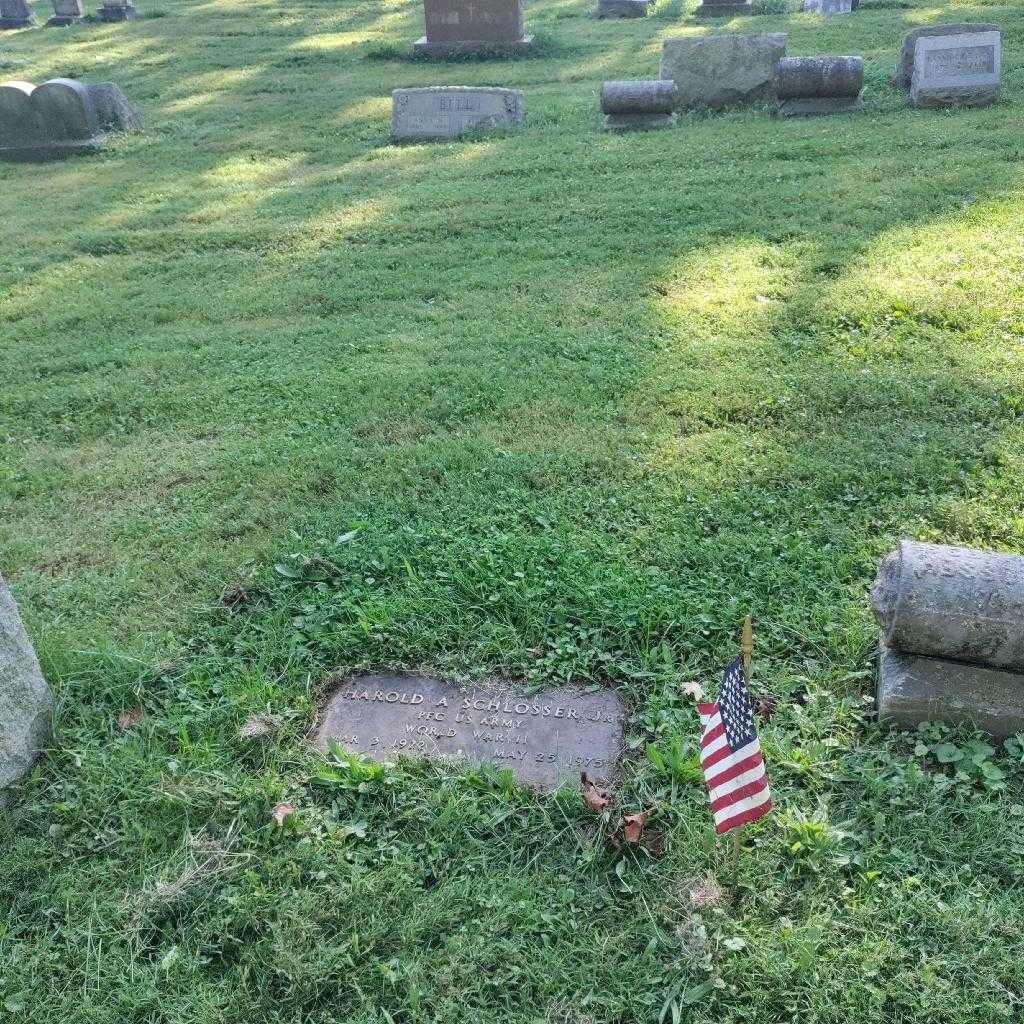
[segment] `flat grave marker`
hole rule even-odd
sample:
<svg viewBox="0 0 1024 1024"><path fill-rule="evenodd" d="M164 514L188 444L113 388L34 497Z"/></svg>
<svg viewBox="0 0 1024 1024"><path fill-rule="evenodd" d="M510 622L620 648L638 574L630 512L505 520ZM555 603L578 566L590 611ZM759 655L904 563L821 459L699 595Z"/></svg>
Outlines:
<svg viewBox="0 0 1024 1024"><path fill-rule="evenodd" d="M551 688L529 695L505 685L464 689L436 678L416 675L372 675L353 678L338 689L327 702L313 742L324 753L336 742L346 750L384 761L403 755L468 762L474 766L486 762L512 770L518 782L548 792L563 784L578 785L582 771L604 789L613 786L617 780L627 715L616 693L606 689L590 692L569 688Z"/></svg>

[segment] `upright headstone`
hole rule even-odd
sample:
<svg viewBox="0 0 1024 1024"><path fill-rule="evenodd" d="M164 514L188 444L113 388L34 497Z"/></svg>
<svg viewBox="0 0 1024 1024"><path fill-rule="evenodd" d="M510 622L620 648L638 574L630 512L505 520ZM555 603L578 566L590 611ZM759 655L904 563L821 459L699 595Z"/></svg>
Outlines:
<svg viewBox="0 0 1024 1024"><path fill-rule="evenodd" d="M857 109L862 106L861 94L863 86L864 70L863 58L856 56L817 56L781 59L778 68L776 87L779 104L777 113L781 116L806 116L838 113Z"/></svg>
<svg viewBox="0 0 1024 1024"><path fill-rule="evenodd" d="M525 35L522 0L424 0L425 26L426 34L415 43L414 50L415 55L431 57L492 56L516 56L527 52L532 48L533 37Z"/></svg>
<svg viewBox="0 0 1024 1024"><path fill-rule="evenodd" d="M776 68L785 54L787 36L784 32L752 35L712 35L700 37L669 38L664 41L659 74L660 79L673 80L678 88L677 109L705 106L716 109L747 103L762 102L774 96Z"/></svg>
<svg viewBox="0 0 1024 1024"><path fill-rule="evenodd" d="M607 130L623 131L640 129L644 130L670 127L676 123L677 117L674 111L677 93L675 82L667 80L604 81L601 92L601 108L604 115L603 127Z"/></svg>
<svg viewBox="0 0 1024 1024"><path fill-rule="evenodd" d="M694 13L699 17L727 17L741 15L751 15L753 11L753 4L748 0L704 0Z"/></svg>
<svg viewBox="0 0 1024 1024"><path fill-rule="evenodd" d="M923 36L916 40L909 101L916 107L969 106L984 106L995 102L1001 94L1001 34L998 30L986 32L974 31L955 35Z"/></svg>
<svg viewBox="0 0 1024 1024"><path fill-rule="evenodd" d="M82 0L52 0L55 15L46 22L46 27L65 27L80 21L84 16L85 11Z"/></svg>
<svg viewBox="0 0 1024 1024"><path fill-rule="evenodd" d="M96 137L98 125L95 108L86 85L76 80L57 78L44 83L36 88L32 95L32 103L49 136L55 140L82 142Z"/></svg>
<svg viewBox="0 0 1024 1024"><path fill-rule="evenodd" d="M528 694L503 684L465 689L436 678L412 675L373 675L353 678L330 696L315 735L315 745L326 754L334 745L384 762L407 756L474 764L488 763L511 770L520 783L546 792L564 784L578 786L583 771L603 788L617 783L627 715L615 692L606 689L589 692L566 688L551 688Z"/></svg>
<svg viewBox="0 0 1024 1024"><path fill-rule="evenodd" d="M599 0L597 16L601 18L641 18L647 15L651 6L653 6L654 0Z"/></svg>
<svg viewBox="0 0 1024 1024"><path fill-rule="evenodd" d="M920 39L941 36L953 36L976 32L983 33L1000 31L998 25L986 23L955 23L914 29L903 37L900 56L897 62L893 79L893 84L906 91L910 89L913 70L916 42Z"/></svg>
<svg viewBox="0 0 1024 1024"><path fill-rule="evenodd" d="M119 22L132 20L136 18L137 12L133 0L105 0L98 12L102 22Z"/></svg>
<svg viewBox="0 0 1024 1024"><path fill-rule="evenodd" d="M905 540L881 562L871 599L881 629L877 699L879 718L911 728L924 721L970 722L999 738L1024 731L1024 557Z"/></svg>
<svg viewBox="0 0 1024 1024"><path fill-rule="evenodd" d="M24 28L34 23L34 16L27 0L0 0L0 29L9 30Z"/></svg>
<svg viewBox="0 0 1024 1024"><path fill-rule="evenodd" d="M396 141L453 139L468 131L511 129L519 127L524 121L524 99L522 91L493 87L440 86L394 90L392 97L392 138Z"/></svg>
<svg viewBox="0 0 1024 1024"><path fill-rule="evenodd" d="M13 788L30 769L46 740L50 729L51 697L30 641L25 631L16 605L4 581L0 576L0 807L10 801Z"/></svg>
<svg viewBox="0 0 1024 1024"><path fill-rule="evenodd" d="M26 82L16 81L0 83L0 160L42 160L59 158L100 149L109 131L142 131L141 119L118 87L112 83L89 85L71 79L54 79L38 87Z"/></svg>
<svg viewBox="0 0 1024 1024"><path fill-rule="evenodd" d="M815 13L827 16L851 14L856 8L855 0L804 0L803 9L805 13Z"/></svg>
<svg viewBox="0 0 1024 1024"><path fill-rule="evenodd" d="M32 102L33 84L23 81L14 80L0 83L0 151L17 147L34 147L40 144L42 137L42 127Z"/></svg>

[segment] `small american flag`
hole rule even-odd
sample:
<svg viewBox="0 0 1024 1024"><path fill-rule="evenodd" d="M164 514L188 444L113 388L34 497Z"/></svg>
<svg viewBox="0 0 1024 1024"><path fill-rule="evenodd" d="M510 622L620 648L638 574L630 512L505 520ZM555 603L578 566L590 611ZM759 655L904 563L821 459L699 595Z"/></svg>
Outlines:
<svg viewBox="0 0 1024 1024"><path fill-rule="evenodd" d="M722 834L758 819L768 813L773 806L765 767L755 725L752 705L746 685L741 655L725 669L721 692L717 702L698 704L701 722L701 762L705 780L708 787L716 834Z"/></svg>

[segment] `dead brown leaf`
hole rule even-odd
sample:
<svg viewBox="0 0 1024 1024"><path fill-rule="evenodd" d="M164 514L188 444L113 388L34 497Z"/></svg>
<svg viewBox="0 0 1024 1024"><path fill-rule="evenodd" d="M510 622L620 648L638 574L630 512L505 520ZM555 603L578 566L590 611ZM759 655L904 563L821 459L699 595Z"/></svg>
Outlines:
<svg viewBox="0 0 1024 1024"><path fill-rule="evenodd" d="M770 721L776 712L778 703L777 698L769 695L761 698L758 703L758 713L761 719L765 721Z"/></svg>
<svg viewBox="0 0 1024 1024"><path fill-rule="evenodd" d="M275 806L272 813L273 818L279 827L283 826L286 819L291 815L295 813L296 809L291 803L283 802Z"/></svg>
<svg viewBox="0 0 1024 1024"><path fill-rule="evenodd" d="M274 715L261 715L249 719L239 730L239 739L258 739L266 737L276 732L281 724L281 719Z"/></svg>
<svg viewBox="0 0 1024 1024"><path fill-rule="evenodd" d="M589 807L596 813L603 813L610 801L610 797L606 790L598 788L585 772L581 772L581 782L584 799Z"/></svg>
<svg viewBox="0 0 1024 1024"><path fill-rule="evenodd" d="M647 820L653 810L649 810L635 814L623 816L623 828L624 838L627 843L635 844L639 843Z"/></svg>
<svg viewBox="0 0 1024 1024"><path fill-rule="evenodd" d="M137 725L141 722L145 714L144 708L139 705L121 712L116 721L117 727L120 731L124 731Z"/></svg>

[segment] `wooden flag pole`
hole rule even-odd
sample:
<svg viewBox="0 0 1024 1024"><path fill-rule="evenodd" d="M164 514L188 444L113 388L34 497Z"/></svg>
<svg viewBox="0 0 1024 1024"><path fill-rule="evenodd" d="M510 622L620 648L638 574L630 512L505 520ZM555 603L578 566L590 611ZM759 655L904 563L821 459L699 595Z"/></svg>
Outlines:
<svg viewBox="0 0 1024 1024"><path fill-rule="evenodd" d="M748 614L744 619L741 644L741 650L743 662L743 668L746 679L749 685L751 674L751 667L753 648L752 617Z"/></svg>
<svg viewBox="0 0 1024 1024"><path fill-rule="evenodd" d="M741 652L744 675L749 685L751 675L751 668L753 647L752 618L749 614L744 618L741 643ZM732 858L730 887L734 894L738 883L738 876L741 847L741 826L732 830Z"/></svg>

